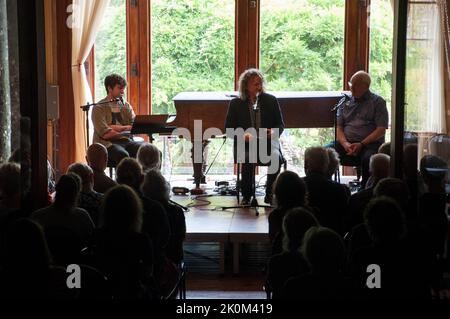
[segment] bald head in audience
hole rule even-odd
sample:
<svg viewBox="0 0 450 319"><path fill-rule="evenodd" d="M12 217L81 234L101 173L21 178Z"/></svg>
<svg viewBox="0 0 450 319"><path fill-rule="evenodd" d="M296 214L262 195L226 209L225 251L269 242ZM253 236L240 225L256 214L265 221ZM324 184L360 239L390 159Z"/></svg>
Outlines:
<svg viewBox="0 0 450 319"><path fill-rule="evenodd" d="M329 163L329 158L328 153L326 149L322 147L311 147L306 149L305 154L305 160L304 165L305 171L307 175L312 172L326 175L328 169Z"/></svg>
<svg viewBox="0 0 450 319"><path fill-rule="evenodd" d="M90 167L94 170L100 171L104 171L106 169L107 165L108 157L108 153L106 147L101 144L97 143L93 143L95 144L90 145L87 151L87 154L86 159Z"/></svg>

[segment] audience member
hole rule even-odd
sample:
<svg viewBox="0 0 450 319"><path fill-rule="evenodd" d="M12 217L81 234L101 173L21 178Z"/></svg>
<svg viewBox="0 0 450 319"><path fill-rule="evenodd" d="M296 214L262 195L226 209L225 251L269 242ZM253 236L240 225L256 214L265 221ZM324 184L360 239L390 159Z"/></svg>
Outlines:
<svg viewBox="0 0 450 319"><path fill-rule="evenodd" d="M141 165L144 173L146 173L150 170L155 169L161 170L161 162L162 154L160 150L153 144L149 143L143 143L139 148L137 155L137 160Z"/></svg>
<svg viewBox="0 0 450 319"><path fill-rule="evenodd" d="M272 254L277 254L282 252L282 237L283 239L282 225L283 219L289 209L296 207L302 207L306 206L306 186L304 182L295 172L289 171L283 171L277 178L274 184L274 191L276 207L270 214L268 218L269 228L269 237L272 243L273 251L272 249Z"/></svg>
<svg viewBox="0 0 450 319"><path fill-rule="evenodd" d="M407 298L430 297L430 290L428 278L427 261L423 260L420 252L406 241L407 227L405 221L405 217L399 204L394 199L382 196L371 201L366 210L364 216L366 226L373 245L358 250L352 257L350 264L350 273L355 281L359 296L373 298ZM369 289L366 285L368 275L367 270L368 265L379 265L381 273L379 289Z"/></svg>
<svg viewBox="0 0 450 319"><path fill-rule="evenodd" d="M109 177L104 172L107 167L108 159L108 153L106 147L99 143L94 143L88 147L86 159L88 164L92 169L94 174L94 184L93 188L96 192L100 193L104 193L111 188L118 184Z"/></svg>
<svg viewBox="0 0 450 319"><path fill-rule="evenodd" d="M322 147L310 147L305 152L305 167L306 177L303 178L306 184L308 192L308 201L310 206L318 209L316 216L320 224L324 226L332 229L339 233L343 233L343 219L347 212L348 197L346 192L340 184L327 179L326 174L329 163L328 155L326 149Z"/></svg>
<svg viewBox="0 0 450 319"><path fill-rule="evenodd" d="M166 211L170 227L171 232L169 241L165 249L166 256L176 264L179 264L183 259L183 244L186 234L186 227L185 216L182 208L174 204L170 200L170 186L158 169L152 169L147 172L142 187L142 192L144 196L150 199L155 200L162 204Z"/></svg>
<svg viewBox="0 0 450 319"><path fill-rule="evenodd" d="M67 172L76 174L80 177L82 184L81 191L78 200L78 207L85 209L89 214L95 225L98 225L99 214L101 203L104 195L93 190L94 180L94 174L92 169L88 165L81 163L75 163L70 165Z"/></svg>
<svg viewBox="0 0 450 319"><path fill-rule="evenodd" d="M311 269L309 273L305 274L289 279L285 285L283 294L285 299L309 299L316 300L347 299L350 295L349 285L344 278L345 250L344 244L342 238L334 231L328 228L322 227L311 227L306 233L303 240L301 251Z"/></svg>
<svg viewBox="0 0 450 319"><path fill-rule="evenodd" d="M153 276L153 254L152 243L149 237L142 232L143 211L140 199L133 189L125 185L120 185L112 188L105 195L100 221L100 229L95 232L93 243L93 251L95 262L95 266L101 270L111 282L113 298L121 299L148 299L154 297L156 291Z"/></svg>
<svg viewBox="0 0 450 319"><path fill-rule="evenodd" d="M374 155L370 158L369 167L369 171L371 172L371 176L368 181L366 189L360 191L352 195L349 200L348 209L348 223L346 229L349 230L353 227L363 222L363 213L367 205L373 196L373 190L380 180L389 176L390 162L390 157L385 154L379 153Z"/></svg>
<svg viewBox="0 0 450 319"><path fill-rule="evenodd" d="M2 253L3 257L2 269L0 273L0 299L66 299L74 297L73 291L69 291L66 284L67 274L64 268L52 266L51 261L51 256L42 229L38 224L29 219L20 219L12 223L6 234L4 250Z"/></svg>
<svg viewBox="0 0 450 319"><path fill-rule="evenodd" d="M304 235L308 229L314 226L319 226L317 219L305 208L294 208L288 211L283 221L283 252L279 254L272 256L269 261L268 266L267 285L266 289L271 289L272 293L272 298L276 299L280 297L284 285L289 278L303 274L309 271L309 266L300 252L300 247L302 243Z"/></svg>
<svg viewBox="0 0 450 319"><path fill-rule="evenodd" d="M55 188L56 188L55 200L53 204L45 208L38 210L32 214L32 218L36 221L43 227L47 236L49 230L64 230L71 233L79 239L81 245L85 245L90 241L94 228L93 222L88 213L83 209L76 207L81 186L81 179L75 174L70 173L61 176Z"/></svg>
<svg viewBox="0 0 450 319"><path fill-rule="evenodd" d="M125 158L118 164L116 172L118 184L124 184L132 188L138 195L143 206L143 223L142 232L147 234L152 241L155 255L154 266L154 273L156 278L160 277L165 265L165 249L169 241L171 231L167 214L163 206L158 202L143 195L141 191L141 186L144 178L140 164L133 158Z"/></svg>

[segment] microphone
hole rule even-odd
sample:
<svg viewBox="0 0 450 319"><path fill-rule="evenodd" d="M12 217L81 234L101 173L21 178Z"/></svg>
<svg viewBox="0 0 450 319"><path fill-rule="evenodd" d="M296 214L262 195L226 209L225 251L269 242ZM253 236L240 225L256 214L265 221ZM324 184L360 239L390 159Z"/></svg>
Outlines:
<svg viewBox="0 0 450 319"><path fill-rule="evenodd" d="M342 92L342 97L339 101L331 110L333 112L335 111L344 104L348 101L352 100L351 99L351 96L347 95L349 94L343 93Z"/></svg>
<svg viewBox="0 0 450 319"><path fill-rule="evenodd" d="M121 105L123 106L124 105L124 101L122 96L117 98L116 97L115 102L116 102Z"/></svg>

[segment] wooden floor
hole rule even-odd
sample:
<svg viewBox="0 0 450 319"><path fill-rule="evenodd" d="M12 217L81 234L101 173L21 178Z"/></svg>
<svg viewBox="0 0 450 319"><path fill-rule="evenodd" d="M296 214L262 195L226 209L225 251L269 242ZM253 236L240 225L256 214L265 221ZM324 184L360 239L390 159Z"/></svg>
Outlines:
<svg viewBox="0 0 450 319"><path fill-rule="evenodd" d="M199 274L189 274L187 277L187 284L186 282L187 291L186 295L187 299L265 299L266 295L263 289L263 284L265 279L265 275L255 275L235 276L205 275Z"/></svg>
<svg viewBox="0 0 450 319"><path fill-rule="evenodd" d="M238 208L222 209L225 207L236 206L237 200L235 196L222 196L215 194L193 198L181 196L174 196L172 200L182 205L189 206L189 211L185 213L187 230L186 238L186 242L214 242L219 244L220 253L220 273L225 274L225 265L229 263L233 263L233 274L239 274L239 267L240 245L244 243L268 243L268 215L273 208L258 208L257 212L254 208ZM232 249L231 260L225 260L225 247L231 245ZM263 198L258 198L259 203L263 204Z"/></svg>

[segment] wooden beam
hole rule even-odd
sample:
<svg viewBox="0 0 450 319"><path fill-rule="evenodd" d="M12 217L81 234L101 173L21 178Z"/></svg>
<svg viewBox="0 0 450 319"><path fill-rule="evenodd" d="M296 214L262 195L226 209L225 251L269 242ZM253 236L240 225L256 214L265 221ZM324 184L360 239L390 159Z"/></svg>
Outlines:
<svg viewBox="0 0 450 319"><path fill-rule="evenodd" d="M370 16L368 10L370 6L370 0L346 0L345 11L344 64L344 69L343 86L345 90L349 90L348 82L354 73L360 70L368 71L369 55L369 34L370 32L368 23Z"/></svg>
<svg viewBox="0 0 450 319"><path fill-rule="evenodd" d="M57 79L57 41L56 37L57 33L56 24L56 0L44 0L45 20L45 47L47 85L56 85L58 80ZM54 150L53 145L54 128L53 121L49 120L47 122L47 157L53 167L56 162L54 161L53 154Z"/></svg>
<svg viewBox="0 0 450 319"><path fill-rule="evenodd" d="M18 0L17 4L18 36L20 75L20 96L21 112L22 116L28 117L31 123L29 137L22 136L21 147L23 152L28 148L27 145L31 148L31 182L30 194L23 194L22 203L22 208L30 210L42 207L47 203L47 167L46 156L47 152L46 145L46 76L45 47L44 0L27 1L29 0ZM22 166L22 176L28 175L26 166ZM22 158L23 163L29 163L26 159Z"/></svg>
<svg viewBox="0 0 450 319"><path fill-rule="evenodd" d="M151 109L150 105L151 105L150 85L151 81L150 48L151 39L150 26L150 0L139 0L139 50L139 64L140 68L139 73L139 105L137 110L137 114L150 114Z"/></svg>
<svg viewBox="0 0 450 319"><path fill-rule="evenodd" d="M135 112L137 112L139 105L139 77L138 73L140 68L139 67L139 13L138 7L134 5L134 3L138 4L138 1L126 0L126 28L127 44L126 49L127 63L127 80L128 84L127 89L127 95L129 103L131 104Z"/></svg>
<svg viewBox="0 0 450 319"><path fill-rule="evenodd" d="M151 98L150 85L151 81L150 48L150 0L127 0L126 6L127 24L127 63L128 99L136 114L149 114L151 110Z"/></svg>
<svg viewBox="0 0 450 319"><path fill-rule="evenodd" d="M403 177L402 169L404 136L405 108L405 89L406 67L406 55L407 33L407 17L408 1L396 1L394 9L394 41L393 64L392 107L391 160L391 176L399 178Z"/></svg>
<svg viewBox="0 0 450 319"><path fill-rule="evenodd" d="M260 9L260 0L236 0L235 29L235 89L237 89L237 84L240 74L249 68L259 68L259 31Z"/></svg>
<svg viewBox="0 0 450 319"><path fill-rule="evenodd" d="M67 11L68 6L72 4L72 0L58 0L56 3L57 47L57 67L58 71L57 73L59 88L59 127L62 128L59 133L59 149L58 154L59 164L58 171L65 172L67 168L73 161L75 157L75 148L74 143L75 139L74 114L74 101L71 68L71 53L72 47L71 43L72 37L72 31L67 25L67 20L70 14Z"/></svg>

